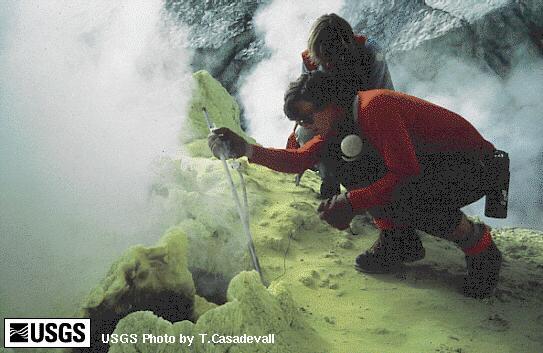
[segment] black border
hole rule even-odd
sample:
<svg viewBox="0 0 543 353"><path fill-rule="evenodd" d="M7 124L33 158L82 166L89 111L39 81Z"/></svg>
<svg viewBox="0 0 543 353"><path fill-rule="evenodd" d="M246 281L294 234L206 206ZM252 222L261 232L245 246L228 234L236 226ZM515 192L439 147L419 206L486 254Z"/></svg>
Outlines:
<svg viewBox="0 0 543 353"><path fill-rule="evenodd" d="M54 318L48 317L32 317L34 318L26 317L21 317L17 318L4 318L4 331L5 333L6 320L38 320L36 319L43 320L89 320L89 336L91 331L91 322L90 318L64 318L52 317ZM91 348L90 335L89 338L89 346L85 346L71 347L68 346L54 347L6 347L6 342L7 338L4 333L4 341L3 348L17 349L40 348L53 348L57 349L68 348Z"/></svg>

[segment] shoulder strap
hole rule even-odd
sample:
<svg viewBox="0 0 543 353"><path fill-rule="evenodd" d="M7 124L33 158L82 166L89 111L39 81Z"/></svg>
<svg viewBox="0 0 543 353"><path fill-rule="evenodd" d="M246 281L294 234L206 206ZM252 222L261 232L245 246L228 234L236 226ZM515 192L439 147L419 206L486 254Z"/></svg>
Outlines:
<svg viewBox="0 0 543 353"><path fill-rule="evenodd" d="M360 135L361 132L358 120L358 116L359 100L358 93L354 98L352 102L352 108L353 112L351 117L346 116L342 123L338 127L338 138L343 139L345 136L354 134L355 135Z"/></svg>
<svg viewBox="0 0 543 353"><path fill-rule="evenodd" d="M353 119L355 124L358 125L358 113L360 101L359 103L359 96L357 92L353 101Z"/></svg>

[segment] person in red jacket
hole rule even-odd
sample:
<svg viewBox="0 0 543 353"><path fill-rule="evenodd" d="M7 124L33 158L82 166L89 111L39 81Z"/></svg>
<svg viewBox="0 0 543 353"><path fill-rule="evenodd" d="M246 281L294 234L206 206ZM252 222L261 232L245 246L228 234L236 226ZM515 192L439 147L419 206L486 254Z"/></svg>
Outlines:
<svg viewBox="0 0 543 353"><path fill-rule="evenodd" d="M289 86L285 96L284 110L288 118L313 130L316 136L299 149L275 149L249 144L229 129L221 128L208 138L209 145L216 157L224 152L231 157L248 156L250 161L281 172L298 173L323 160L332 161L337 175L348 191L322 202L318 209L321 219L340 229L346 229L355 214L368 211L382 229L404 227L412 227L456 243L465 252L468 271L463 292L470 297L485 297L491 295L496 286L501 265L501 254L492 239L489 227L482 223L473 223L459 209L485 196L491 176L488 167L496 149L469 122L459 115L435 104L403 93L387 90L353 91L349 85L326 73L316 72L303 75ZM397 242L384 230L372 248L356 258L355 265L361 272L383 272L393 269L402 262L403 253Z"/></svg>
<svg viewBox="0 0 543 353"><path fill-rule="evenodd" d="M344 18L333 13L320 16L313 24L308 38L307 49L302 52L302 72L322 71L334 76L356 91L361 91L384 88L394 90L384 53L380 46L370 38L359 34L355 34L351 26ZM411 262L423 259L425 255L425 250L418 234L412 227L395 227L390 225L381 231L386 232L389 240L397 243L398 255L403 262ZM320 188L320 196L326 199L340 193L340 179L335 175L334 160L323 159L316 166L322 181ZM286 145L286 149L296 149L301 147L316 135L312 130L302 125L295 124L294 130L289 137ZM297 181L301 177L301 173L297 177ZM381 227L381 223L376 224Z"/></svg>
<svg viewBox="0 0 543 353"><path fill-rule="evenodd" d="M393 85L383 51L375 41L363 35L355 34L350 24L344 18L332 13L320 16L313 24L308 38L307 49L302 52L302 73L314 71L321 71L329 73L347 82L357 91L384 88L394 90ZM321 198L328 198L340 193L340 183L325 162L321 162L316 166L322 181L320 192ZM299 148L313 137L314 133L309 129L295 123L294 130L288 138L286 148Z"/></svg>

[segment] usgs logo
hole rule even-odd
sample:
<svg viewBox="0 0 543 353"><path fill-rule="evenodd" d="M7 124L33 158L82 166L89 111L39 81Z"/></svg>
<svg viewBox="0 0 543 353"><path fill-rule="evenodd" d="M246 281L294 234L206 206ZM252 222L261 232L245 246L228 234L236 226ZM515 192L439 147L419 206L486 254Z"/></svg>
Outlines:
<svg viewBox="0 0 543 353"><path fill-rule="evenodd" d="M22 319L4 319L4 347L9 348L62 348L71 347L76 348L83 347L90 348L90 319L46 319L42 318L38 319L20 318Z"/></svg>

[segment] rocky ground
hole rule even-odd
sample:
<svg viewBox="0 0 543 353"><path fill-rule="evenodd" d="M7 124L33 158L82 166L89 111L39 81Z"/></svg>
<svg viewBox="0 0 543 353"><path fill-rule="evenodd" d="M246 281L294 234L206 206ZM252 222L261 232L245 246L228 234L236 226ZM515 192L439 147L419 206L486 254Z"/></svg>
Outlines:
<svg viewBox="0 0 543 353"><path fill-rule="evenodd" d="M529 45L542 52L543 48L543 4L538 0L492 0L478 1L434 0L420 1L416 0L384 2L369 0L363 1L345 0L339 14L345 17L357 32L365 34L377 40L392 59L400 59L407 53L421 51L427 54L428 50L437 55L425 56L425 62L431 61L437 69L445 56L452 55L473 61L503 77L509 73L516 48L522 45ZM167 7L175 19L190 27L189 46L195 50L193 70L206 69L231 92L236 94L245 77L257 63L271 54L265 42L257 33L254 22L255 15L266 8L273 1L265 0L253 0L240 2L218 1L168 0Z"/></svg>
<svg viewBox="0 0 543 353"><path fill-rule="evenodd" d="M273 345L199 344L190 348L168 344L113 344L109 352L245 352L249 349L255 352L539 352L543 347L542 326L543 234L538 231L514 228L494 229L493 234L504 255L504 263L496 296L482 300L466 298L459 291L465 269L463 254L449 242L423 234L422 238L427 254L425 259L402 267L395 273L384 275L359 274L353 267L353 259L372 244L378 233L367 217L358 216L347 231L338 231L319 220L315 210L318 205L319 177L311 171L306 172L299 187L295 185L293 176L275 172L242 160L237 172L232 171L239 190L242 175L247 188L252 232L267 288L263 286L255 272L243 272L252 269L246 246L246 242L220 161L212 159L205 143L206 129L202 124L201 108L206 106L217 124L239 129L239 111L235 102L206 71L194 74L197 83L191 108L192 134L184 137L187 151L181 159L162 161L162 177L151 190L155 202L161 202L173 228L153 247L137 246L130 249L113 264L109 272L83 302L78 315L93 318L95 342L102 333L143 333L195 335L201 333L276 335L278 340ZM107 352L108 345L94 343L91 352Z"/></svg>
<svg viewBox="0 0 543 353"><path fill-rule="evenodd" d="M189 144L200 156L164 162L165 178L155 188L157 197L176 205L193 205L174 211L180 217L156 246L132 248L114 264L105 279L91 292L82 308L81 316L91 316L99 329L108 333L195 335L202 333L277 335L275 344L196 344L190 348L182 345L129 343L111 345L110 352L323 352L539 352L543 347L543 295L543 232L516 228L493 229L493 235L505 258L496 295L482 301L464 297L460 291L465 268L463 255L452 243L421 233L427 256L423 260L403 266L393 273L384 275L361 274L353 268L353 259L372 244L379 234L367 217L357 216L348 231L338 231L319 220L317 214L319 179L314 172L306 172L299 187L294 184L292 175L278 173L242 160L239 167L247 187L250 207L251 228L267 287L263 286L256 272L252 271L244 237L224 176L220 161L211 158L205 148L194 149L203 142L196 139ZM220 85L202 71L199 75L201 100L194 102L194 115L201 104L227 104L219 102L210 103L206 92L219 96ZM94 345L92 351L108 351L107 345ZM236 184L240 187L239 175L234 174Z"/></svg>

